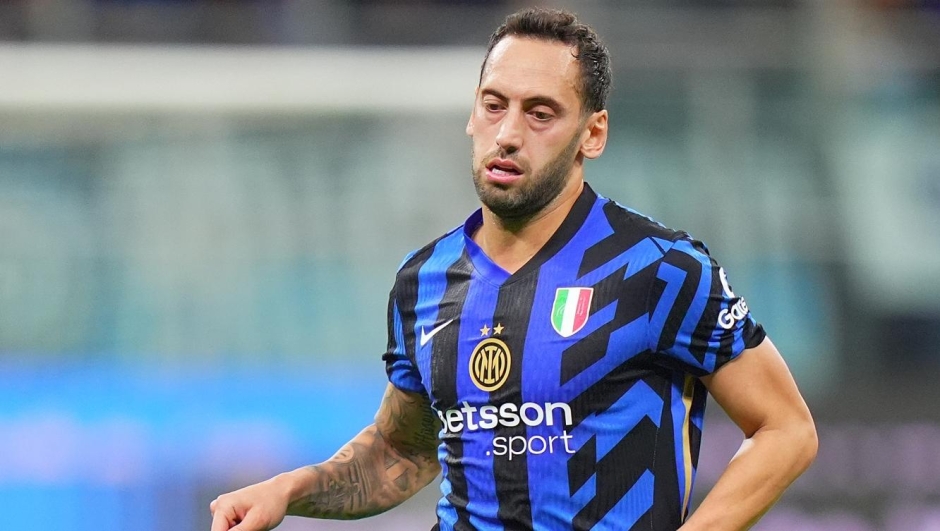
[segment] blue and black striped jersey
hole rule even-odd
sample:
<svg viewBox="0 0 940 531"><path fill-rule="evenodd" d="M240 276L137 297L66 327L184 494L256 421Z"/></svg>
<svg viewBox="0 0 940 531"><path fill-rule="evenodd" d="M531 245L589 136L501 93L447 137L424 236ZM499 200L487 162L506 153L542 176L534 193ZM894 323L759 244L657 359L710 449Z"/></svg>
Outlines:
<svg viewBox="0 0 940 531"><path fill-rule="evenodd" d="M427 394L443 425L439 455L444 477L437 511L440 530L675 530L685 518L698 459L706 392L699 379L763 340L764 334L705 247L682 232L674 231L593 192L587 184L566 219L542 249L513 275L493 263L470 237L483 221L479 210L460 226L404 259L389 299L389 348L384 357L390 382L402 390Z"/></svg>

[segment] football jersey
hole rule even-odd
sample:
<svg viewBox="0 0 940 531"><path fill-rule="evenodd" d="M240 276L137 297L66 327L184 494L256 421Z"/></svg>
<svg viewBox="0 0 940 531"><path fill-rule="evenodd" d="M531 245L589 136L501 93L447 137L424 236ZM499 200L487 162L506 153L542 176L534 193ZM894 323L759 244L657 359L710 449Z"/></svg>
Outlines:
<svg viewBox="0 0 940 531"><path fill-rule="evenodd" d="M701 243L597 194L586 184L565 220L539 252L512 275L491 261L471 237L483 222L479 209L464 224L407 257L399 269L389 302L389 343L384 358L389 379L398 389L427 395L442 424L438 454L443 474L437 514L440 530L676 530L686 516L698 459L706 392L698 377L711 373L764 338L763 328L753 319L744 300L734 294L723 271Z"/></svg>

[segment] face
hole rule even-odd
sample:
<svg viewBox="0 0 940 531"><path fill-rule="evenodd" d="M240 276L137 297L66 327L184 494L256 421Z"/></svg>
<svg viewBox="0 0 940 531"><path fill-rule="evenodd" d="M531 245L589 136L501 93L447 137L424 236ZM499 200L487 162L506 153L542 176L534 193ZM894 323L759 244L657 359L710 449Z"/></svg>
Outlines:
<svg viewBox="0 0 940 531"><path fill-rule="evenodd" d="M524 219L539 212L558 196L569 182L576 165L580 166L583 145L590 135L582 110L578 89L579 67L570 47L563 44L527 38L507 37L498 43L491 52L484 70L467 130L472 139L472 170L475 187L482 203L497 216L506 219Z"/></svg>

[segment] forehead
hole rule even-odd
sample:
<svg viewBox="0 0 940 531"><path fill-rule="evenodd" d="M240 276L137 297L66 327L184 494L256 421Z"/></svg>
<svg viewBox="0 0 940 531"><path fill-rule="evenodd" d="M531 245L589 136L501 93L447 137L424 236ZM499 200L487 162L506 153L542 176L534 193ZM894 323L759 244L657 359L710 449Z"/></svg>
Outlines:
<svg viewBox="0 0 940 531"><path fill-rule="evenodd" d="M508 95L518 95L522 97L537 95L549 96L563 100L578 98L579 65L574 55L572 47L563 43L531 38L511 36L505 38L495 45L490 54L482 74L480 85L481 90L492 88Z"/></svg>

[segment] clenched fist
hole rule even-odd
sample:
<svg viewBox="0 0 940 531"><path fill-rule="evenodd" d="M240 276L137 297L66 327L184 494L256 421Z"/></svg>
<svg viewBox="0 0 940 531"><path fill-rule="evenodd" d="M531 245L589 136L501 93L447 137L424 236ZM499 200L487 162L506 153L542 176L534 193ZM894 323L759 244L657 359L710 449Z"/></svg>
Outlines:
<svg viewBox="0 0 940 531"><path fill-rule="evenodd" d="M286 484L286 478L282 475L220 496L209 505L213 517L210 531L268 531L278 526L284 520L289 502L289 489Z"/></svg>

